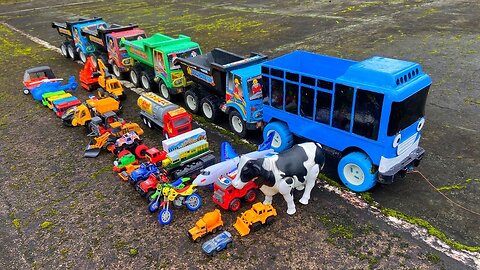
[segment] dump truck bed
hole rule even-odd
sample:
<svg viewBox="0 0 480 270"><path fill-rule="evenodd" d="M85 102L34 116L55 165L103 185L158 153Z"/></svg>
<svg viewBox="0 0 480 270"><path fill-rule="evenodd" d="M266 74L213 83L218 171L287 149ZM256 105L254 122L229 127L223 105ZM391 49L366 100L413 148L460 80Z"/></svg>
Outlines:
<svg viewBox="0 0 480 270"><path fill-rule="evenodd" d="M95 108L98 114L103 114L110 111L117 112L119 109L119 102L113 98L109 97L97 100L90 99L86 100L87 105L91 108Z"/></svg>

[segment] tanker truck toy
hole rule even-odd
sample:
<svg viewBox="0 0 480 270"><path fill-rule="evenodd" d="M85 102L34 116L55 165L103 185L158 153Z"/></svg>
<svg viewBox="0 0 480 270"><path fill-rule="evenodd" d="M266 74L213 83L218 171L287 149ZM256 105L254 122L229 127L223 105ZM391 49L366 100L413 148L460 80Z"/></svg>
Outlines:
<svg viewBox="0 0 480 270"><path fill-rule="evenodd" d="M52 28L57 29L58 33L66 39L61 43L60 48L62 55L67 58L71 58L72 60L76 60L79 58L84 64L87 60L87 56L94 51L95 48L90 45L89 41L82 33L82 29L85 28L94 29L102 27L104 28L108 25L99 17L95 17L90 19L79 19L76 21L68 21L64 23L60 22L52 22Z"/></svg>
<svg viewBox="0 0 480 270"><path fill-rule="evenodd" d="M223 223L220 211L216 208L215 210L207 213L200 219L194 224L196 225L187 232L189 236L192 241L197 242L200 238L204 236L208 233L214 233L218 230L221 230L224 224Z"/></svg>
<svg viewBox="0 0 480 270"><path fill-rule="evenodd" d="M92 47L94 47L93 54L96 59L101 59L108 68L113 71L113 73L117 78L121 78L123 72L129 71L128 67L123 64L123 60L128 57L128 55L125 50L120 44L122 39L127 40L134 40L146 38L146 34L144 30L138 29L138 26L134 24L130 24L126 26L112 24L107 27L99 27L81 28L82 33L90 42Z"/></svg>
<svg viewBox="0 0 480 270"><path fill-rule="evenodd" d="M126 67L130 68L130 80L136 87L140 86L148 91L152 91L157 84L162 97L169 100L172 94L176 94L182 92L184 87L187 86L187 82L182 71L177 65L173 63L175 59L182 58L194 57L202 53L198 44L191 41L189 36L180 35L177 39L157 33L150 37L136 40L131 40L123 39L120 43L127 51L129 58L125 58L122 62Z"/></svg>
<svg viewBox="0 0 480 270"><path fill-rule="evenodd" d="M234 180L237 174L237 169L234 169L233 171L225 175L220 177L214 184L214 194L211 196L214 202L225 210L238 211L241 206L241 201L242 197L246 202L252 202L256 200L257 195L256 191L258 188L257 184L253 181L249 181L242 189L236 189L232 184L233 178Z"/></svg>
<svg viewBox="0 0 480 270"><path fill-rule="evenodd" d="M277 214L276 209L270 204L265 205L260 202L253 204L252 208L242 213L240 217L237 217L236 223L234 224L234 228L239 232L242 237L250 233L250 230L256 231L260 229L264 224L269 225L273 223Z"/></svg>
<svg viewBox="0 0 480 270"><path fill-rule="evenodd" d="M229 123L232 131L240 137L245 137L248 130L258 129L262 121L262 80L260 64L268 58L261 54L253 53L248 57L243 57L233 53L217 48L208 53L195 57L184 59L179 57L173 62L181 67L185 75L187 81L192 81L193 83L189 90L185 92L184 97L187 108L194 113L201 111L206 120L214 123L217 119L220 112L226 113L229 117Z"/></svg>
<svg viewBox="0 0 480 270"><path fill-rule="evenodd" d="M232 243L232 238L231 234L227 231L225 231L220 234L202 244L202 249L207 255L212 256L217 252L229 247Z"/></svg>
<svg viewBox="0 0 480 270"><path fill-rule="evenodd" d="M140 116L146 126L147 125L150 129L155 127L161 129L163 134L167 139L192 130L192 124L191 126L192 117L185 109L151 92L147 92L141 94L137 101L137 105L141 108Z"/></svg>

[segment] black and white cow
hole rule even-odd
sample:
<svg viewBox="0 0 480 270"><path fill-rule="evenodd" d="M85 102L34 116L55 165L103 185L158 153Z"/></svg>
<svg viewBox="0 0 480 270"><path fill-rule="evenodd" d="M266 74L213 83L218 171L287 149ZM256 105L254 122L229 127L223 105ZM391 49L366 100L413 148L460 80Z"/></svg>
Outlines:
<svg viewBox="0 0 480 270"><path fill-rule="evenodd" d="M291 149L276 155L269 157L257 159L251 159L241 156L238 167L238 174L232 183L235 188L240 189L250 180L255 181L265 196L264 204L271 204L272 200L272 196L278 193L282 194L287 203L287 213L291 215L296 212L293 196L293 189L301 190L305 189L302 197L299 201L303 204L308 204L311 191L315 185L316 179L325 162L325 154L320 144L310 142L294 145Z"/></svg>

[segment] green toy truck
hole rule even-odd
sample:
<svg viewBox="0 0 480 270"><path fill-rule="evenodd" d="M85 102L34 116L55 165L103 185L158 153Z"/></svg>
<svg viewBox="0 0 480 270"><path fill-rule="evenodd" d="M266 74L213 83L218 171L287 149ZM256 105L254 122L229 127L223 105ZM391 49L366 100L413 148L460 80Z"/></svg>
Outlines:
<svg viewBox="0 0 480 270"><path fill-rule="evenodd" d="M122 63L127 66L131 66L130 73L130 80L136 86L140 86L148 91L152 91L155 85L158 84L159 92L163 98L170 100L172 95L182 92L187 83L181 68L173 63L176 58L186 58L195 56L201 54L201 50L198 44L191 41L189 36L180 35L177 39L157 33L150 37L138 40L122 40L121 45L127 50L129 57L124 59Z"/></svg>

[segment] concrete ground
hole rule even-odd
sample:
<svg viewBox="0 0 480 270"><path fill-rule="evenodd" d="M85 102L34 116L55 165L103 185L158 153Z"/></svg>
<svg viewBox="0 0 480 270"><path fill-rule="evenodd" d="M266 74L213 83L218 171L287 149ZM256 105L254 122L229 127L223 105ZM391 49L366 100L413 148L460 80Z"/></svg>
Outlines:
<svg viewBox="0 0 480 270"><path fill-rule="evenodd" d="M170 35L186 34L199 43L205 52L219 46L244 55L252 51L262 52L273 58L296 49L307 50L323 54L359 60L375 55L399 58L420 63L433 80L426 108L426 123L421 144L428 152L419 169L438 189L454 201L475 212L480 212L480 177L478 169L480 135L478 125L480 98L480 83L477 77L480 60L480 6L477 1L442 0L438 1L403 0L387 1L230 1L217 1L184 3L175 1L79 1L1 1L0 20L8 24L0 25L0 65L2 90L0 94L0 178L0 242L1 269L50 268L223 268L240 267L244 268L397 269L459 269L480 267L478 252L466 253L469 259L459 261L455 252L443 252L432 248L427 238L409 233L407 229L396 227L366 209L359 209L323 187L314 190L310 205L299 207L296 216L287 217L283 198L273 200L280 216L273 225L241 239L231 226L238 214L223 212L226 227L234 236L235 246L211 259L203 255L199 244L189 243L186 232L202 214L215 208L208 190L199 190L205 205L193 214L184 209L174 209L174 223L162 228L147 211L146 204L129 185L118 180L111 171L112 155L106 153L94 160L81 157L88 141L82 128L64 128L54 114L21 93L21 79L26 68L47 64L61 77L78 74L80 66L37 44L9 28L13 26L22 32L56 45L62 40L49 25L54 20L60 21L77 16L100 16L109 21L120 23L137 23L150 34L158 32ZM424 220L453 243L479 250L480 243L479 215L464 210L448 201L417 174L410 174L403 180L388 186L377 186L369 194L381 207ZM130 92L122 117L140 123L135 103L136 93ZM206 127L213 150L218 153L219 143L230 138L211 126ZM145 139L148 145L160 145L162 137L155 132L146 129ZM235 144L238 153L248 151L247 146ZM84 100L88 94L80 88L76 94ZM257 134L247 139L259 143Z"/></svg>

